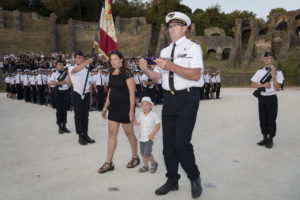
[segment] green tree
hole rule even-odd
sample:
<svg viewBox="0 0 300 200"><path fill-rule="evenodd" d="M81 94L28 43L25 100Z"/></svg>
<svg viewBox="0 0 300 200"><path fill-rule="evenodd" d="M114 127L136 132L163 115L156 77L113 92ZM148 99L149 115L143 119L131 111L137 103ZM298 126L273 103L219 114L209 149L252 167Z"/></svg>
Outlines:
<svg viewBox="0 0 300 200"><path fill-rule="evenodd" d="M286 12L286 9L282 8L275 8L273 9L269 12L269 13L267 17L268 21L270 21L272 15L278 13Z"/></svg>
<svg viewBox="0 0 300 200"><path fill-rule="evenodd" d="M58 22L66 23L69 18L72 17L72 11L80 2L80 0L42 0L43 3L49 11L54 12L58 17Z"/></svg>

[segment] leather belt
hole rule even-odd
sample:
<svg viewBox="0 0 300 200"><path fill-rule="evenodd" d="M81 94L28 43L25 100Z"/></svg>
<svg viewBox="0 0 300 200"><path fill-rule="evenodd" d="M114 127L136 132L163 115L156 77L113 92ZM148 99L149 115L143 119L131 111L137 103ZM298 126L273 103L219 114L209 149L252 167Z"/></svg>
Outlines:
<svg viewBox="0 0 300 200"><path fill-rule="evenodd" d="M176 95L180 94L187 93L193 90L200 89L197 87L190 87L192 88L188 88L180 90L170 90L172 91L165 90L163 91L167 94Z"/></svg>

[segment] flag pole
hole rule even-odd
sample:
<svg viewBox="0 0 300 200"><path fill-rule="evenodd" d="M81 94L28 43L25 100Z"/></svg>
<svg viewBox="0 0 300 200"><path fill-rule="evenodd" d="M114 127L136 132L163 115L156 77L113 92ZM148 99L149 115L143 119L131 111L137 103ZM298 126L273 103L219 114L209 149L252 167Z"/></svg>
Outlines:
<svg viewBox="0 0 300 200"><path fill-rule="evenodd" d="M89 73L91 69L90 64L89 65L86 76L84 87L82 93L82 99L84 99L85 91L86 87L89 74ZM95 44L94 43L90 56L91 59L94 55L95 47ZM100 28L100 25L98 24L95 35L98 33L98 29ZM104 0L101 4L100 8L102 8L104 2L105 4L105 2ZM101 12L100 15L101 17Z"/></svg>

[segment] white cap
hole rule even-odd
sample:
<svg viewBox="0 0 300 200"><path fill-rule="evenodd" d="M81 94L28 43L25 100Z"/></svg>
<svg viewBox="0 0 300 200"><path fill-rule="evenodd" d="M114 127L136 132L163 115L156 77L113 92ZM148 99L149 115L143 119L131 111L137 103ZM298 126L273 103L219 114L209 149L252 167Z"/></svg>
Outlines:
<svg viewBox="0 0 300 200"><path fill-rule="evenodd" d="M170 22L174 21L173 20L178 22L182 22L186 24L188 28L189 25L190 27L191 22L190 18L185 14L180 12L171 12L168 14L167 15L165 19L167 24Z"/></svg>
<svg viewBox="0 0 300 200"><path fill-rule="evenodd" d="M149 97L146 96L142 98L141 103L143 102L147 102L153 105L154 105L153 102L152 102L150 97Z"/></svg>

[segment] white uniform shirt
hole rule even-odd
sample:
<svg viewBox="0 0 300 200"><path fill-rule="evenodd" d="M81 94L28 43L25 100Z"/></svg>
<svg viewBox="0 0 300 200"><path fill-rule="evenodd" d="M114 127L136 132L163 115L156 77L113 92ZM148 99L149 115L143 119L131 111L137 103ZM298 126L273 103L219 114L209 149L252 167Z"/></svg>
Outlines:
<svg viewBox="0 0 300 200"><path fill-rule="evenodd" d="M32 85L36 85L36 76L31 76L29 80L31 86Z"/></svg>
<svg viewBox="0 0 300 200"><path fill-rule="evenodd" d="M260 80L264 77L267 72L267 69L265 68L263 68L257 71L256 72L251 79L252 82L259 83L260 85ZM264 96L268 96L276 94L276 89L275 91L274 85L272 80L271 78L270 84L271 82L271 87L269 88L265 88L265 92L261 92L261 95ZM284 83L283 82L283 76L279 73L277 73L276 76L277 82L280 84Z"/></svg>
<svg viewBox="0 0 300 200"><path fill-rule="evenodd" d="M10 77L6 77L5 79L5 83L10 83Z"/></svg>
<svg viewBox="0 0 300 200"><path fill-rule="evenodd" d="M77 65L73 66L70 66L68 69L71 81L73 85L73 90L79 94L82 95L84 87L85 81L88 71L88 69L86 68L84 68L79 71L75 73L71 73L71 72ZM90 88L90 84L89 84L91 81L91 74L89 73L87 82L86 87L84 93L85 94L89 92Z"/></svg>
<svg viewBox="0 0 300 200"><path fill-rule="evenodd" d="M145 74L144 73L141 77L141 81L143 82L144 81L148 82L148 76ZM148 85L143 84L143 87L146 87Z"/></svg>
<svg viewBox="0 0 300 200"><path fill-rule="evenodd" d="M212 84L213 83L217 83L216 76L213 76L211 79Z"/></svg>
<svg viewBox="0 0 300 200"><path fill-rule="evenodd" d="M51 81L60 82L56 79L60 76L60 73L57 71L55 72L53 72L49 80L50 80L51 83ZM58 90L68 90L69 88L67 84L61 84L63 85L59 85ZM50 86L55 87L54 85L50 85ZM67 75L66 80L68 77Z"/></svg>
<svg viewBox="0 0 300 200"><path fill-rule="evenodd" d="M208 74L204 75L205 84L206 83L211 83L211 76Z"/></svg>
<svg viewBox="0 0 300 200"><path fill-rule="evenodd" d="M134 77L135 84L138 85L142 83L142 76L139 74L135 74Z"/></svg>
<svg viewBox="0 0 300 200"><path fill-rule="evenodd" d="M202 51L201 46L197 44L188 39L184 36L183 37L176 41L176 45L174 55L174 63L177 65L187 68L204 68L203 66ZM186 79L182 77L175 73L174 74L174 84L175 90L180 90L192 87L200 87L200 83L199 80L195 81ZM164 70L160 67L156 67L154 71L159 72L162 76L162 87L166 90L170 90L169 83L169 72L168 70ZM171 53L173 48L173 43L170 44L170 45L162 50L160 54L160 57L171 57ZM191 58L183 58L185 57L193 57Z"/></svg>
<svg viewBox="0 0 300 200"><path fill-rule="evenodd" d="M140 127L140 131L139 140L143 142L145 142L149 140L148 137L152 132L157 124L161 122L161 121L158 116L155 112L151 111L146 115L145 115L143 111L142 111L138 113L137 118L137 122L139 123Z"/></svg>
<svg viewBox="0 0 300 200"><path fill-rule="evenodd" d="M10 77L10 84L15 84L16 79L15 79L14 75L13 77Z"/></svg>
<svg viewBox="0 0 300 200"><path fill-rule="evenodd" d="M217 83L221 83L221 76L220 75L216 75L216 81Z"/></svg>
<svg viewBox="0 0 300 200"><path fill-rule="evenodd" d="M93 76L93 82L98 86L102 86L106 83L104 83L104 79L103 75L98 73L98 74Z"/></svg>
<svg viewBox="0 0 300 200"><path fill-rule="evenodd" d="M21 82L21 75L20 74L16 74L15 76L16 84L20 84Z"/></svg>
<svg viewBox="0 0 300 200"><path fill-rule="evenodd" d="M24 86L29 86L29 77L30 79L29 75L26 74L22 76L22 81Z"/></svg>
<svg viewBox="0 0 300 200"><path fill-rule="evenodd" d="M45 85L46 83L44 79L44 76L42 74L38 74L37 77L37 84L40 85Z"/></svg>
<svg viewBox="0 0 300 200"><path fill-rule="evenodd" d="M204 68L201 68L201 76L198 82L199 82L199 86L202 87L204 86L204 81L205 83L204 78L204 73L203 75L204 71Z"/></svg>
<svg viewBox="0 0 300 200"><path fill-rule="evenodd" d="M277 74L282 77L283 80L285 80L283 73L280 69L279 71L278 69Z"/></svg>
<svg viewBox="0 0 300 200"><path fill-rule="evenodd" d="M104 84L107 86L109 82L109 75L103 75Z"/></svg>

